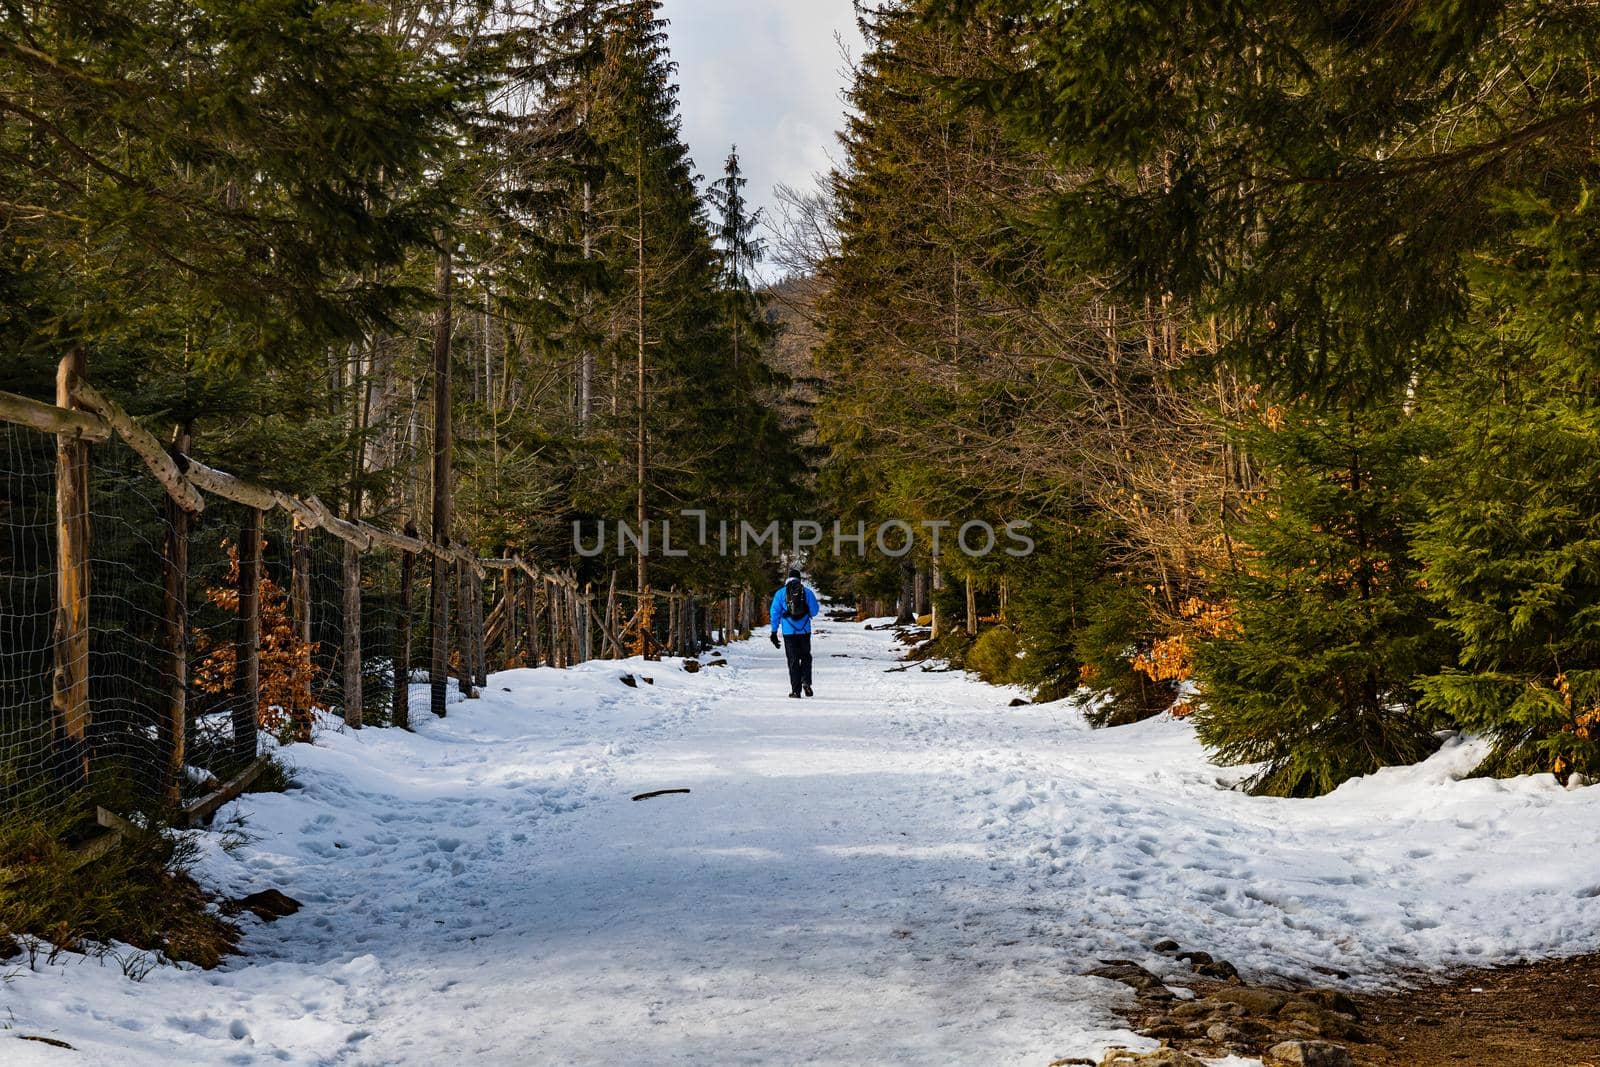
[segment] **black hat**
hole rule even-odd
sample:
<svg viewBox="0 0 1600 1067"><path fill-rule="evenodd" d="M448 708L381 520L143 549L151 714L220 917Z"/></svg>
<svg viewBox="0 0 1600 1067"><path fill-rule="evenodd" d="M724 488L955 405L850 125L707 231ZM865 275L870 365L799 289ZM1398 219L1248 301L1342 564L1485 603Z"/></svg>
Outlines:
<svg viewBox="0 0 1600 1067"><path fill-rule="evenodd" d="M801 578L802 576L799 568L791 568L788 573L788 578Z"/></svg>

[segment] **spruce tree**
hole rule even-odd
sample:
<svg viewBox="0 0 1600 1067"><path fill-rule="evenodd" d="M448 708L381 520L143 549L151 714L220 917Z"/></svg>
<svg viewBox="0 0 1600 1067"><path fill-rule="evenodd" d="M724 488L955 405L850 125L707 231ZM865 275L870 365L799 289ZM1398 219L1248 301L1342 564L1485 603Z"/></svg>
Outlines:
<svg viewBox="0 0 1600 1067"><path fill-rule="evenodd" d="M763 240L754 235L763 215L759 209L751 213L742 190L749 182L742 174L737 146L732 146L724 164L723 177L712 183L707 199L717 216L716 233L724 266L723 288L729 305L728 318L732 338L734 367L741 363L741 346L749 347L753 341L760 341L771 331L761 331L753 338L747 336L751 319L759 327L764 324L761 315L763 304L751 290L748 270L763 255Z"/></svg>
<svg viewBox="0 0 1600 1067"><path fill-rule="evenodd" d="M1429 592L1461 649L1460 665L1423 679L1427 705L1495 742L1482 770L1496 775L1545 771L1600 776L1600 402L1592 331L1600 316L1600 291L1591 267L1600 251L1600 227L1588 190L1576 181L1542 195L1508 195L1502 208L1511 236L1494 254L1481 257L1472 272L1478 299L1472 322L1455 334L1459 354L1446 391L1429 391L1434 414L1453 444L1439 459L1432 506L1417 538Z"/></svg>
<svg viewBox="0 0 1600 1067"><path fill-rule="evenodd" d="M1270 486L1252 506L1239 532L1239 568L1219 582L1231 612L1231 624L1198 647L1199 706L1194 715L1200 737L1224 762L1264 764L1252 780L1255 791L1290 796L1314 795L1389 764L1415 761L1430 752L1436 718L1419 708L1416 678L1445 662L1449 646L1429 620L1424 591L1405 527L1421 515L1425 502L1418 474L1428 435L1419 422L1398 411L1336 416L1291 410L1276 413L1249 438L1250 453L1270 469Z"/></svg>

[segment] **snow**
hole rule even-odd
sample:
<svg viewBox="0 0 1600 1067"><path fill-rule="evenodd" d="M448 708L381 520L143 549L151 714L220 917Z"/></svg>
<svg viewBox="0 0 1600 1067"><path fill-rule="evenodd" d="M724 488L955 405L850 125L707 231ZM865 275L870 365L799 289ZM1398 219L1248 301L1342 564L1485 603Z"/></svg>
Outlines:
<svg viewBox="0 0 1600 1067"><path fill-rule="evenodd" d="M230 897L273 886L304 902L303 911L268 925L246 916L245 954L215 972L160 965L136 983L113 958L12 964L0 989L0 1029L68 1041L75 1053L29 1041L6 1045L6 1064L251 1063L321 1064L728 1063L1043 1064L1116 1045L1153 1045L1121 1028L1128 989L1081 973L1103 958L1132 958L1184 990L1186 968L1147 948L1167 936L1231 961L1247 976L1330 981L1314 967L1345 971L1363 988L1429 969L1600 949L1600 789L1563 790L1549 777L1462 781L1483 748L1453 737L1423 765L1383 771L1312 802L1253 798L1231 789L1244 772L1209 765L1186 722L1164 719L1093 732L1072 703L1007 708L1014 695L955 672L898 670L889 634L835 622L818 628L815 700L788 700L782 657L760 639L728 649L729 664L687 674L673 661L497 673L478 700L452 703L448 719L417 714L417 730L324 731L315 745L287 748L304 788L241 798L218 821L242 816L252 840L225 853L222 832L205 834L201 880ZM680 787L693 792L632 803L639 791Z"/></svg>

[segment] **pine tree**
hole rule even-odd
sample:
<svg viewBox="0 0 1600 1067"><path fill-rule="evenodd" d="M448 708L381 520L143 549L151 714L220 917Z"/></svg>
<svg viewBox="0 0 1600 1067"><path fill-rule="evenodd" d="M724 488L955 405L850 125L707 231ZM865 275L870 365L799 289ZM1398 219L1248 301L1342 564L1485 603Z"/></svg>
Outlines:
<svg viewBox="0 0 1600 1067"><path fill-rule="evenodd" d="M345 3L314 3L291 15L275 5L228 1L200 8L164 0L112 5L45 3L5 9L0 24L0 82L6 87L0 156L5 178L8 264L27 299L8 319L24 325L22 351L56 353L73 341L165 347L198 367L291 361L323 342L349 340L400 308L413 293L372 273L401 263L410 249L427 240L441 208L425 176L446 146L460 101L472 90L461 71L416 61L385 32L374 9Z"/></svg>
<svg viewBox="0 0 1600 1067"><path fill-rule="evenodd" d="M1198 647L1199 706L1194 715L1200 737L1224 762L1264 764L1253 780L1255 791L1290 796L1320 795L1346 779L1390 764L1416 761L1431 750L1434 718L1419 708L1416 678L1447 661L1449 646L1428 619L1424 593L1405 527L1420 517L1425 503L1419 480L1419 461L1429 437L1417 421L1397 411L1356 415L1274 410L1249 441L1251 453L1270 471L1270 487L1252 507L1240 532L1240 568L1220 583L1231 610L1231 623Z"/></svg>

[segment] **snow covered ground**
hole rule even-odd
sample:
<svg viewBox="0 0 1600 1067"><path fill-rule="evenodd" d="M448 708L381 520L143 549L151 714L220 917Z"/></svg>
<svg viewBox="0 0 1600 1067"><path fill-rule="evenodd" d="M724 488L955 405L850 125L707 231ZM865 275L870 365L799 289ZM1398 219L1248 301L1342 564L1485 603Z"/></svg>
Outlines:
<svg viewBox="0 0 1600 1067"><path fill-rule="evenodd" d="M1316 965L1349 972L1360 986L1426 968L1600 949L1600 789L1562 790L1551 778L1458 781L1481 753L1475 742L1452 743L1423 766L1385 771L1313 802L1250 798L1227 788L1239 775L1208 765L1187 724L1166 719L1092 732L1069 704L1007 708L1014 695L953 673L898 669L888 634L837 622L819 628L816 699L788 700L781 656L760 640L729 649L729 665L687 675L673 661L509 672L493 676L482 700L455 704L446 720L419 715L417 732L332 733L290 751L305 788L284 795L250 795L222 814L242 813L255 840L229 856L209 834L203 878L228 896L275 886L306 904L300 913L267 926L247 917L246 955L213 972L164 967L133 983L114 961L73 958L7 973L0 992L0 1035L52 1036L77 1051L17 1040L1 1046L3 1064L258 1063L321 1064L1042 1064L1141 1040L1121 1030L1115 1009L1132 1001L1125 987L1079 974L1102 958L1131 958L1182 983L1174 964L1147 947L1167 936L1233 961L1249 977L1313 977ZM633 803L632 793L676 786L693 792ZM655 680L629 689L616 680L627 670Z"/></svg>

